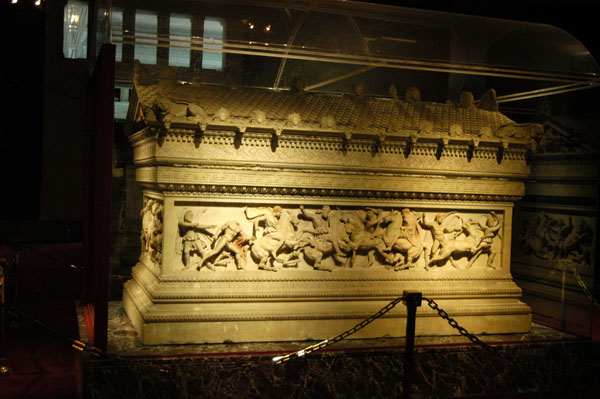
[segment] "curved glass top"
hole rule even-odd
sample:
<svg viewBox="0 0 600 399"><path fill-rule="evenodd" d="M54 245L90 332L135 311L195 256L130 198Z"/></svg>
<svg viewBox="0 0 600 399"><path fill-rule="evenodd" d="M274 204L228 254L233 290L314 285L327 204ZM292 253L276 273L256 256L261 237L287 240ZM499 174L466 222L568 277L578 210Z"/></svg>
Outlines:
<svg viewBox="0 0 600 399"><path fill-rule="evenodd" d="M600 85L600 70L594 58L580 42L568 33L553 26L339 0L239 1L182 0L163 2L126 0L112 2L112 10L120 10L125 16L120 25L113 22L111 28L112 42L123 46L122 68L118 68L118 78L127 82L131 75L127 67L133 60L126 47L153 46L157 48L156 74L163 67L169 65L177 67L177 78L183 81L286 89L299 84L306 90L332 92L349 92L359 86L365 94L387 96L392 83L400 92L411 86L417 86L425 99L436 101L455 100L462 91L470 91L478 98L491 87L497 91L499 101L512 101L593 87ZM170 61L173 48L188 51L189 63L178 66ZM156 15L157 25L138 23L137 16L141 13ZM187 33L175 34L179 18L188 18L191 23L182 22ZM211 54L216 61L212 68L202 60Z"/></svg>

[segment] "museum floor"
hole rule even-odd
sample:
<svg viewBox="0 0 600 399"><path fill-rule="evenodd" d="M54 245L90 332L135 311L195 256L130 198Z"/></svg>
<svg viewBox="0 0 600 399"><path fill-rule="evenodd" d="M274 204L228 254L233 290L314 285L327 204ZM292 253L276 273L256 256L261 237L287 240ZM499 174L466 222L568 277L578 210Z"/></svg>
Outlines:
<svg viewBox="0 0 600 399"><path fill-rule="evenodd" d="M305 398L401 397L401 377L403 373L404 339L345 340L316 353L276 366L271 358L303 348L304 342L157 346L141 346L118 300L110 304L109 325L109 358L101 358L75 351L70 345L14 316L8 317L6 353L11 375L0 377L0 398L126 398L275 397ZM483 350L461 337L417 337L414 376L414 398L600 398L600 388L595 380L600 371L600 342L534 323L531 333L479 337L497 348L500 355ZM81 252L80 243L56 245L29 245L21 251L17 305L28 315L47 324L63 336L86 340L88 327L83 309L77 302L79 295L79 274L63 265L78 264ZM5 247L0 250L0 257L11 257L10 250Z"/></svg>

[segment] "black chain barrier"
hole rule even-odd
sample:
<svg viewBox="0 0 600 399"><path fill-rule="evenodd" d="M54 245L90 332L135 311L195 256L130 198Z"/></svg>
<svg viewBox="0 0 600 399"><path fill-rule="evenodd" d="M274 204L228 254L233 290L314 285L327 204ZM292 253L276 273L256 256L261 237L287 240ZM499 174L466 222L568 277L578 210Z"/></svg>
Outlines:
<svg viewBox="0 0 600 399"><path fill-rule="evenodd" d="M241 368L254 367L263 364L266 359L275 364L281 364L290 360L302 357L332 345L349 337L392 310L397 304L406 300L406 294L393 300L376 312L351 328L336 336L305 347L297 351L284 355L252 361L233 362L220 359L203 359L202 363L217 362L236 363ZM155 365L139 359L130 359L106 353L95 347L85 342L67 337L44 324L32 318L13 306L5 306L11 314L27 321L31 324L45 330L54 336L68 343L75 349L89 354L94 357L114 361L109 367L115 367L115 362L122 363L126 368L128 364L133 364L150 367L161 372L169 373L169 366L176 365L177 362L170 363L168 367ZM505 356L493 347L482 341L463 327L432 299L423 297L421 298L428 303L429 307L433 310L453 328L457 330L459 334L465 337L478 346L497 355ZM64 263L59 260L32 248L27 248L57 263ZM82 271L80 267L69 264L68 269ZM119 278L124 278L127 276L113 276ZM574 273L577 277L576 269Z"/></svg>
<svg viewBox="0 0 600 399"><path fill-rule="evenodd" d="M449 316L447 312L440 308L438 304L432 299L424 297L423 298L433 310L437 312L440 317L448 322L448 324L459 332L463 336L469 339L470 341L484 349L494 352L496 352L494 348L482 341L476 336L468 331L463 327L459 325L457 321L453 318Z"/></svg>
<svg viewBox="0 0 600 399"><path fill-rule="evenodd" d="M405 300L405 295L394 299L378 311L365 319L351 328L332 338L324 340L316 344L310 345L298 351L281 356L277 356L272 359L274 363L279 364L283 363L292 359L302 357L310 353L327 347L347 338L362 329L387 313L391 310L399 303ZM63 336L49 327L38 321L29 317L25 314L16 308L11 306L8 310L12 313L31 322L31 323L48 331L52 334L70 342L73 348L82 351L88 352L96 356L108 356L99 349L83 342ZM460 326L456 320L449 316L447 312L440 308L438 304L432 299L422 297L433 310L437 312L439 316L447 321L449 325L472 342L487 350L494 351L492 347L482 341L473 334L469 333L466 329ZM21 249L27 249L40 255L58 264L64 264L64 262L45 253L24 245ZM81 271L84 269L75 265L67 265L70 270ZM123 278L127 276L114 276L118 278ZM114 359L118 358L110 356Z"/></svg>
<svg viewBox="0 0 600 399"><path fill-rule="evenodd" d="M310 345L292 353L271 358L275 364L281 364L292 359L299 358L321 349L332 345L347 338L362 329L387 313L399 303L403 301L406 297L402 296L391 301L377 312L362 321L351 328L332 338L324 340L316 344ZM32 318L20 310L12 306L7 306L9 313L45 331L59 339L69 344L76 350L88 353L94 356L112 360L127 361L139 361L124 358L106 353L95 347L82 341L68 337L60 333L41 322ZM436 313L445 320L462 335L469 339L472 342L487 350L495 352L494 348L482 341L473 334L469 333L464 327L460 326L456 320L449 316L447 312L440 308L434 300L424 297L423 298Z"/></svg>
<svg viewBox="0 0 600 399"><path fill-rule="evenodd" d="M324 340L316 344L308 346L298 351L281 356L277 356L272 359L274 363L279 364L290 360L296 358L302 357L310 353L334 344L344 339L360 330L380 317L387 313L399 303L406 299L404 295L395 299L375 313L353 327L332 338ZM484 342L461 326L458 323L454 318L450 317L446 311L440 308L438 304L432 299L422 297L434 311L436 311L441 318L447 321L449 325L455 329L463 336L467 338L473 343L488 351L498 354L495 348Z"/></svg>
<svg viewBox="0 0 600 399"><path fill-rule="evenodd" d="M330 339L327 339L316 344L308 346L298 351L286 355L274 357L273 360L277 365L295 358L301 357L315 351L334 344L344 339L362 329L380 317L387 313L399 303L403 301L405 297L403 296L395 299L390 302L378 311L353 327Z"/></svg>
<svg viewBox="0 0 600 399"><path fill-rule="evenodd" d="M421 293L405 291L404 295L393 300L376 312L351 328L332 338L324 340L289 354L273 357L261 356L252 360L232 360L225 358L205 358L201 359L201 364L227 364L228 371L243 370L268 364L274 364L279 365L290 360L299 358L332 345L349 337L392 310L399 303L404 301L408 310L406 343L405 350L406 354L404 379L403 384L403 399L411 398L411 384L412 360L414 349L414 327L416 306L420 306L422 300L426 301L430 308L434 311L461 335L465 337L474 344L485 350L503 358L510 365L516 365L515 360L511 358L504 352L482 341L476 336L463 327L443 309L439 305L435 300L421 296ZM141 359L131 359L107 353L83 341L71 338L64 335L41 322L32 318L13 306L8 306L5 302L1 304L3 310L43 330L68 344L76 350L86 353L99 360L93 367L100 368L131 367L136 366L166 374L171 373L174 366L190 366L200 362L178 361L172 361L167 364L157 364ZM565 262L552 270L547 278L550 278L558 268L564 270L570 269L580 287L595 307L600 309L600 304L594 297L583 281L575 266ZM58 264L65 264L65 262L48 255L39 250L23 246L16 252L14 262L19 263L19 252L25 248L41 255ZM72 264L67 266L69 269L81 272L83 268ZM112 275L116 279L127 279L131 276ZM6 284L6 269L4 274L3 289ZM411 333L408 326L412 323Z"/></svg>

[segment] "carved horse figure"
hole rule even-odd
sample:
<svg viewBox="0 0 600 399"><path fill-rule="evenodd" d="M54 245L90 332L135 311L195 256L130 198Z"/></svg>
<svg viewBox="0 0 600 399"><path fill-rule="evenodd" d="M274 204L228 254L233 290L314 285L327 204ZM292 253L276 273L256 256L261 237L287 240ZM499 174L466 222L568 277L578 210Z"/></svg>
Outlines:
<svg viewBox="0 0 600 399"><path fill-rule="evenodd" d="M349 266L349 259L347 255L351 250L347 241L347 234L345 230L344 215L345 212L338 210L332 211L329 206L325 205L320 210L314 211L305 210L303 206L300 207L300 215L304 219L310 221L312 226L307 228L301 228L298 234L301 237L297 246L297 249L302 251L305 260L313 265L314 269L319 270L331 271L331 268L322 264L323 259L331 256L335 263L345 267Z"/></svg>
<svg viewBox="0 0 600 399"><path fill-rule="evenodd" d="M266 236L252 239L250 243L250 251L251 255L258 263L259 270L278 271L274 265L274 261L279 261L286 267L297 266L298 260L298 255L297 251L292 251L292 253L279 255L278 250L282 248L280 240ZM291 263L295 259L297 260Z"/></svg>
<svg viewBox="0 0 600 399"><path fill-rule="evenodd" d="M313 238L307 241L304 241L302 247L304 259L313 264L313 269L317 270L332 271L332 268L322 265L322 260L330 255L336 263L346 267L350 264L350 258L337 253L332 242L316 238ZM344 245L340 245L340 249L350 251L350 248Z"/></svg>
<svg viewBox="0 0 600 399"><path fill-rule="evenodd" d="M413 267L424 252L423 235L422 230L419 224L417 215L405 207L398 215L391 216L392 221L386 230L388 240L393 239L393 243L388 248L393 252L397 253L390 255L385 259L388 263L392 264L395 271L407 269ZM401 253L405 257L399 256Z"/></svg>
<svg viewBox="0 0 600 399"><path fill-rule="evenodd" d="M279 210L279 220L277 224L277 228L264 234L263 236L252 239L250 245L250 252L253 257L258 263L259 269L273 271L277 270L274 265L274 261L280 262L286 267L290 267L297 266L298 260L298 245L296 227L298 224L298 219L288 211L284 210ZM278 253L283 249L293 250L291 253L283 254Z"/></svg>
<svg viewBox="0 0 600 399"><path fill-rule="evenodd" d="M374 253L375 251L380 254L383 259L387 259L388 255L385 251L387 247L382 236L378 234L366 231L363 225L349 220L346 224L346 230L348 234L347 244L351 247L352 252L350 264L354 264L355 259L359 252L367 252L367 254L369 261L368 265L371 266L374 262Z"/></svg>
<svg viewBox="0 0 600 399"><path fill-rule="evenodd" d="M444 263L449 259L453 267L458 268L454 262L453 257L458 256L472 256L476 246L479 236L481 236L481 231L476 223L469 219L469 220L462 222L462 228L461 230L465 237L460 238L456 237L453 239L447 240L445 244L437 255L432 257L426 267L427 268L432 265L437 263L438 264Z"/></svg>
<svg viewBox="0 0 600 399"><path fill-rule="evenodd" d="M470 257L470 259L465 269L469 269L481 254L483 249L478 248L478 243L481 243L484 235L484 232L479 224L471 219L462 222L461 230L456 238L447 241L438 254L431 259L427 266L437 263L440 264L450 260L451 265L456 268L459 268L454 261L455 258L463 256ZM464 235L464 237L459 237Z"/></svg>

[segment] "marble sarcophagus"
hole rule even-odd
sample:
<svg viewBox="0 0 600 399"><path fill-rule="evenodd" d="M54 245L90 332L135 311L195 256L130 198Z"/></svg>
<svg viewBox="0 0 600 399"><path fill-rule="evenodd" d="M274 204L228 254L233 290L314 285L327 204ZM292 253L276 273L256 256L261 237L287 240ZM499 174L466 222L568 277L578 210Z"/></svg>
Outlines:
<svg viewBox="0 0 600 399"><path fill-rule="evenodd" d="M417 290L435 301L473 334L529 331L531 319L530 307L520 301L521 291L510 275L510 243L513 203L524 194L523 179L529 175L528 158L542 129L537 125L518 125L497 111L494 91L490 91L475 105L472 95L463 92L458 103L434 103L421 100L418 90L411 87L401 99L392 86L389 98L375 98L354 93L341 95L218 86L181 84L167 77L155 83L138 63L135 76L135 98L130 108L130 123L138 130L129 137L133 145L137 181L144 187L140 258L124 288L123 303L144 344L270 341L321 339L332 337L359 322L407 290ZM405 307L399 306L357 333L353 338L403 336L405 329ZM423 306L417 311L417 335L448 335L456 332L430 308Z"/></svg>

